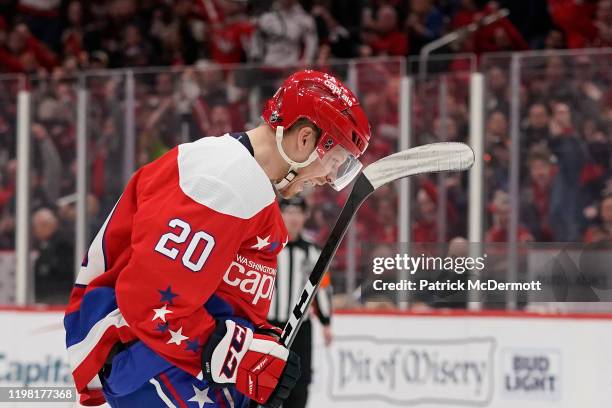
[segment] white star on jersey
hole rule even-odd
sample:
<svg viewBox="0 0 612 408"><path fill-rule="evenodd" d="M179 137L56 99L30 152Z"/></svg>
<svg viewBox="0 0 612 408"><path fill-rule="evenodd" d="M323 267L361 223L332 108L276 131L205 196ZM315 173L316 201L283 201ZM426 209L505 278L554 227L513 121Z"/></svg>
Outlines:
<svg viewBox="0 0 612 408"><path fill-rule="evenodd" d="M261 239L258 235L257 238L257 244L254 245L250 248L255 248L259 250L263 249L264 248L269 245L270 245L269 238L270 240L270 235L268 235L268 236L263 239Z"/></svg>
<svg viewBox="0 0 612 408"><path fill-rule="evenodd" d="M172 338L167 341L167 344L173 343L177 345L179 345L185 340L189 337L182 335L182 327L180 327L178 331L174 331L170 329L168 330L170 333L171 337Z"/></svg>
<svg viewBox="0 0 612 408"><path fill-rule="evenodd" d="M289 237L287 236L285 240L282 244L283 248L287 245Z"/></svg>
<svg viewBox="0 0 612 408"><path fill-rule="evenodd" d="M195 402L197 403L199 408L203 408L205 404L209 403L212 404L213 402L208 396L208 392L209 388L207 387L201 390L196 387L196 386L192 384L193 389L195 394L192 398L187 401L191 402Z"/></svg>
<svg viewBox="0 0 612 408"><path fill-rule="evenodd" d="M166 322L166 319L165 315L170 313L174 313L170 310L167 310L167 304L163 304L165 305L161 308L157 309L153 309L155 314L151 321L153 321L158 318L162 320L164 322Z"/></svg>

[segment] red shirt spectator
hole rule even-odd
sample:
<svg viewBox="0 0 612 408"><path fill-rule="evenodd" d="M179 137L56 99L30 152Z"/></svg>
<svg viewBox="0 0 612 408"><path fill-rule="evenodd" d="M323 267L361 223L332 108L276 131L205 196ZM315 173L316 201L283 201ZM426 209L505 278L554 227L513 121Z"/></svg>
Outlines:
<svg viewBox="0 0 612 408"><path fill-rule="evenodd" d="M8 34L8 28L5 19L0 15L0 72L24 72L24 67L20 60L14 55L5 47Z"/></svg>
<svg viewBox="0 0 612 408"><path fill-rule="evenodd" d="M451 20L450 26L451 30L455 30L462 27L470 24L475 21L477 15L480 13L474 1L475 0L461 0L460 7L454 15Z"/></svg>
<svg viewBox="0 0 612 408"><path fill-rule="evenodd" d="M437 223L434 221L430 221L420 220L413 224L412 233L412 238L414 242L425 243L433 243L438 242L437 233Z"/></svg>
<svg viewBox="0 0 612 408"><path fill-rule="evenodd" d="M521 34L508 18L502 18L493 23L479 29L474 36L474 52L478 54L488 52L511 51L521 51L529 49L529 46ZM496 11L493 7L488 7L483 11L486 14Z"/></svg>
<svg viewBox="0 0 612 408"><path fill-rule="evenodd" d="M211 58L214 62L221 64L231 64L243 62L245 59L245 51L255 30L254 26L248 19L245 13L246 9L246 2L238 2L226 1L220 2L206 1L198 2L195 5L195 14L201 19L205 20L210 27L210 31L209 50Z"/></svg>
<svg viewBox="0 0 612 408"><path fill-rule="evenodd" d="M370 44L373 51L374 55L379 55L402 56L407 54L408 48L408 41L405 35L402 32L396 31L380 35L373 41Z"/></svg>
<svg viewBox="0 0 612 408"><path fill-rule="evenodd" d="M413 241L416 242L429 243L438 242L437 211L437 195L435 188L431 182L426 181L417 193L416 202L417 200L418 214L417 220L412 227L412 233Z"/></svg>
<svg viewBox="0 0 612 408"><path fill-rule="evenodd" d="M597 30L593 23L593 18L595 10L594 5L588 2L581 2L574 0L548 0L549 11L555 24L563 29L567 36L567 43L569 48L578 48L583 47L595 39L597 35Z"/></svg>
<svg viewBox="0 0 612 408"><path fill-rule="evenodd" d="M381 55L402 56L407 54L408 50L408 40L405 34L398 30L398 25L397 12L392 6L383 6L378 11L375 26L377 30L377 34L367 36L366 41L370 47L373 55Z"/></svg>
<svg viewBox="0 0 612 408"><path fill-rule="evenodd" d="M0 48L0 70L11 72L31 72L35 71L39 68L50 70L59 64L57 56L42 43L33 36L25 25L21 24L8 34L7 45L6 49ZM3 19L0 23L0 32L4 31L2 30Z"/></svg>
<svg viewBox="0 0 612 408"><path fill-rule="evenodd" d="M83 42L84 31L83 22L83 11L81 1L71 1L67 8L67 13L68 27L65 28L62 34L62 43L64 56L72 55L78 58L85 49Z"/></svg>
<svg viewBox="0 0 612 408"><path fill-rule="evenodd" d="M509 196L507 192L496 190L493 201L489 208L493 215L493 225L486 231L485 238L485 242L508 242L508 228L510 208ZM523 225L519 225L517 233L517 242L524 242L533 241L533 238L530 232Z"/></svg>
<svg viewBox="0 0 612 408"><path fill-rule="evenodd" d="M213 61L220 64L239 63L244 60L245 46L249 40L254 31L253 25L245 19L241 19L220 24L212 28L211 35L210 52Z"/></svg>

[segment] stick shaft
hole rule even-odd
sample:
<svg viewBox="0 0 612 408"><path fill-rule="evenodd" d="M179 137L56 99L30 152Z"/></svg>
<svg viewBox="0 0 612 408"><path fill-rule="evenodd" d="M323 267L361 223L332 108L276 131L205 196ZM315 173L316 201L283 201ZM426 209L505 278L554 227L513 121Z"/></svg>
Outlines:
<svg viewBox="0 0 612 408"><path fill-rule="evenodd" d="M306 313L316 294L324 275L328 268L351 222L360 206L365 200L374 190L371 184L365 175L360 174L335 224L325 245L322 250L296 305L294 307L285 326L280 340L283 345L289 348L293 342Z"/></svg>

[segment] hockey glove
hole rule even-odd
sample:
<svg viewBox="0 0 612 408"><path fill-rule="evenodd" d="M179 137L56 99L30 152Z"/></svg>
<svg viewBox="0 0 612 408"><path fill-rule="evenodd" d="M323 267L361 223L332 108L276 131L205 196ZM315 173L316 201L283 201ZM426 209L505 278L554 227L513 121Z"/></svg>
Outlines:
<svg viewBox="0 0 612 408"><path fill-rule="evenodd" d="M256 332L231 320L219 321L216 328L202 352L202 370L205 379L219 386L235 386L237 390L252 400L271 408L279 407L288 396L295 385L300 374L299 363L299 357L293 352L281 345L275 337L269 335Z"/></svg>

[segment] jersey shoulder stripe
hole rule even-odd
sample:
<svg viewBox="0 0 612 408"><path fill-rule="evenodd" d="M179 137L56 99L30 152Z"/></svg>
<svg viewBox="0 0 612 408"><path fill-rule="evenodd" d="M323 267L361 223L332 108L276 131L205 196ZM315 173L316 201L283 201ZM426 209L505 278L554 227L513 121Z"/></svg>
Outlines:
<svg viewBox="0 0 612 408"><path fill-rule="evenodd" d="M218 137L206 137L194 142L179 145L178 152L179 185L183 193L198 203L206 206L218 212L244 219L250 219L275 200L275 194L271 184L264 171L241 143L229 135Z"/></svg>

